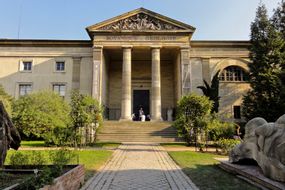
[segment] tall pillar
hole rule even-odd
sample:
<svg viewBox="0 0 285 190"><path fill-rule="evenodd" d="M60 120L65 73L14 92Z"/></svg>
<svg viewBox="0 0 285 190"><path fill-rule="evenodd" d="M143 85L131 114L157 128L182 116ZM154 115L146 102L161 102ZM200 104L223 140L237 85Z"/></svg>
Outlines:
<svg viewBox="0 0 285 190"><path fill-rule="evenodd" d="M162 120L161 113L161 82L160 63L160 47L153 47L152 50L152 87L151 106L151 120L154 121L158 121Z"/></svg>
<svg viewBox="0 0 285 190"><path fill-rule="evenodd" d="M131 115L131 55L132 47L130 46L123 46L123 56L122 75L122 88L121 107L121 119L119 120L132 120Z"/></svg>
<svg viewBox="0 0 285 190"><path fill-rule="evenodd" d="M102 90L101 86L102 70L103 52L103 47L101 46L94 46L93 49L93 64L92 81L92 97L96 99L101 103L101 90Z"/></svg>

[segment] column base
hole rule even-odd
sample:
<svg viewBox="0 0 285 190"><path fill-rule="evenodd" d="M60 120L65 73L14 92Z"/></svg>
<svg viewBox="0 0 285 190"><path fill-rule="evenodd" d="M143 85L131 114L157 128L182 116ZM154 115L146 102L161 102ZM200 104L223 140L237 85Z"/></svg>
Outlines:
<svg viewBox="0 0 285 190"><path fill-rule="evenodd" d="M129 121L133 121L131 117L129 118L121 118L120 117L119 122Z"/></svg>
<svg viewBox="0 0 285 190"><path fill-rule="evenodd" d="M149 121L154 122L160 122L164 120L161 118L157 118L159 119L152 119Z"/></svg>

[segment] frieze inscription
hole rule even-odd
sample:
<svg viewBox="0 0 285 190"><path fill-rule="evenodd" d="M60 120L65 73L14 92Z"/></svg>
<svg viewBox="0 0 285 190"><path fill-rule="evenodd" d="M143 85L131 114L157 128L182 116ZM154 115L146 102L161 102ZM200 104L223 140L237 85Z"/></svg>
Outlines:
<svg viewBox="0 0 285 190"><path fill-rule="evenodd" d="M106 36L106 40L113 41L177 41L178 39L178 37L176 36ZM96 40L96 37L95 38Z"/></svg>

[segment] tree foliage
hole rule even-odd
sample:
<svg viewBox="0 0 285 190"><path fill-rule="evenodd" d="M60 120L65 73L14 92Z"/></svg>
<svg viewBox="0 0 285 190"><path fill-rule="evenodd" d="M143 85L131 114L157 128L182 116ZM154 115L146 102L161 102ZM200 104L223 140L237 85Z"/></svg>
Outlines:
<svg viewBox="0 0 285 190"><path fill-rule="evenodd" d="M72 126L73 128L73 138L75 145L74 143L75 147L79 142L81 137L79 135L78 137L78 132L79 128L86 127L92 123L96 126L100 125L102 121L103 120L102 115L103 110L98 101L92 98L91 96L87 95L81 94L77 91L73 91L71 97L71 104L70 102L71 108L71 114L70 112Z"/></svg>
<svg viewBox="0 0 285 190"><path fill-rule="evenodd" d="M69 117L70 109L69 105L57 94L53 92L49 91L42 91L23 96L16 100L13 106L13 113L12 115L14 123L19 130L29 137L30 136L35 136L44 139L47 144L62 144L66 139L68 128L70 121Z"/></svg>
<svg viewBox="0 0 285 190"><path fill-rule="evenodd" d="M213 105L212 101L210 101L208 97L204 96L200 96L195 94L190 94L186 96L184 96L179 100L177 108L178 108L177 118L174 124L174 125L178 130L179 135L185 138L186 141L189 145L193 138L197 139L197 133L203 128L207 126L206 120L209 115L211 111Z"/></svg>
<svg viewBox="0 0 285 190"><path fill-rule="evenodd" d="M5 91L2 85L0 85L0 101L2 101L5 108L9 115L11 115L12 111L12 104L13 100L12 96L11 96L5 92Z"/></svg>
<svg viewBox="0 0 285 190"><path fill-rule="evenodd" d="M262 5L258 7L255 20L251 25L251 37L250 58L252 62L249 66L250 70L250 80L251 90L244 96L243 103L243 114L248 120L257 117L262 117L269 121L275 121L280 115L284 114L285 106L285 100L281 98L282 90L284 87L280 78L282 72L282 68L284 64L284 50L285 44L280 31L276 29L268 17L266 7ZM276 14L275 14L273 23L278 23Z"/></svg>
<svg viewBox="0 0 285 190"><path fill-rule="evenodd" d="M203 80L205 86L198 86L197 88L201 89L202 90L204 95L208 97L210 97L208 98L214 102L211 112L211 113L215 113L214 112L218 113L219 105L219 98L220 100L219 93L219 72L221 71L218 71L214 76L211 82L211 85L208 84L206 80Z"/></svg>

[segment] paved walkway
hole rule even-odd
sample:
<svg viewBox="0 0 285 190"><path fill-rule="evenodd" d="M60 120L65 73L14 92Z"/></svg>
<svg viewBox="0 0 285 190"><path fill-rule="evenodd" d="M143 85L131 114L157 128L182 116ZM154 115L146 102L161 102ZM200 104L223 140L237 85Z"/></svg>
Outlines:
<svg viewBox="0 0 285 190"><path fill-rule="evenodd" d="M116 190L139 189L147 190L148 189L155 189L159 190L170 189L188 190L197 189L197 188L188 177L184 174L179 166L174 162L163 148L159 144L135 143L123 143L114 153L112 159L92 178L86 183L82 190Z"/></svg>

